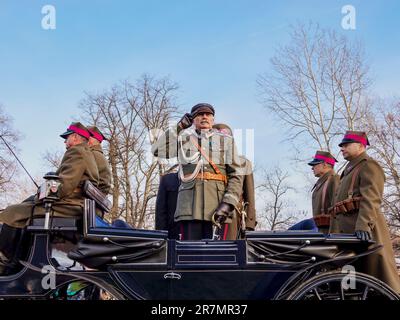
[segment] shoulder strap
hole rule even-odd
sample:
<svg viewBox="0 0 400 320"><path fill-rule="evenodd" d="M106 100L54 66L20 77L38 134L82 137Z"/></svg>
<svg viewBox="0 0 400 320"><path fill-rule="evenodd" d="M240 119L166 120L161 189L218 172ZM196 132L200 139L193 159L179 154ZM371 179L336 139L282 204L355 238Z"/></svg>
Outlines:
<svg viewBox="0 0 400 320"><path fill-rule="evenodd" d="M213 168L217 174L222 174L218 167L216 165L207 155L197 142L195 138L192 136L191 135L191 140L194 145L202 155L210 164Z"/></svg>
<svg viewBox="0 0 400 320"><path fill-rule="evenodd" d="M349 199L353 197L353 191L355 183L356 180L358 176L361 169L361 164L362 164L364 160L363 160L353 169L354 171L352 177L351 183L348 192L348 197Z"/></svg>
<svg viewBox="0 0 400 320"><path fill-rule="evenodd" d="M324 184L322 194L322 201L321 210L323 213L327 212L327 208L325 208L326 201L324 200L326 200L326 196L327 188L329 184L329 182L332 177L333 176L329 176L327 179L327 180Z"/></svg>

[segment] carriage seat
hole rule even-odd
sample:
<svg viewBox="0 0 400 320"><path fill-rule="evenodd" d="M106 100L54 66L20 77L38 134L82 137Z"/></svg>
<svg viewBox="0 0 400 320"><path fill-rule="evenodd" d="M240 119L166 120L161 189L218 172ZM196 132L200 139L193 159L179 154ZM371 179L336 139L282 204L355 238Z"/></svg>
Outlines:
<svg viewBox="0 0 400 320"><path fill-rule="evenodd" d="M83 219L83 236L78 243L76 247L67 254L69 258L78 262L87 267L97 269L105 268L108 264L129 263L166 263L168 241L167 237L168 235L167 231L105 227L100 227L96 226L96 222L95 201L88 199L85 200Z"/></svg>

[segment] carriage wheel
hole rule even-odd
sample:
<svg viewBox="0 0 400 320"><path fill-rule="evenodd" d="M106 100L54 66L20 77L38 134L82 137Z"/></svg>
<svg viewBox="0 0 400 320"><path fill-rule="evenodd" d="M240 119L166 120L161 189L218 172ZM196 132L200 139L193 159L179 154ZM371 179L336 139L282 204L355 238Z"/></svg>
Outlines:
<svg viewBox="0 0 400 320"><path fill-rule="evenodd" d="M100 288L94 285L89 285L85 290L82 300L119 300L113 294L106 290L102 288Z"/></svg>
<svg viewBox="0 0 400 320"><path fill-rule="evenodd" d="M353 274L354 278L349 278L349 274L338 271L331 271L333 272L322 273L308 280L298 287L288 296L287 300L400 300L400 297L387 285L381 281L371 276L361 273L356 272Z"/></svg>

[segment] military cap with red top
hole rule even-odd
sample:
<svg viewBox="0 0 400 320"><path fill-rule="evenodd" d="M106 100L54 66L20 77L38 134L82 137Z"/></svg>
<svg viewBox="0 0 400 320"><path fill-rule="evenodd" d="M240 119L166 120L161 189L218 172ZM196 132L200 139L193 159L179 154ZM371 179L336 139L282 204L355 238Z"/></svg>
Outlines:
<svg viewBox="0 0 400 320"><path fill-rule="evenodd" d="M97 140L101 143L103 140L107 140L106 138L99 129L95 126L91 126L87 128L91 136Z"/></svg>
<svg viewBox="0 0 400 320"><path fill-rule="evenodd" d="M87 128L79 122L74 122L66 129L68 130L59 136L66 140L68 136L74 133L75 133L89 140L90 134Z"/></svg>
<svg viewBox="0 0 400 320"><path fill-rule="evenodd" d="M227 125L223 123L217 123L219 124L215 124L214 123L213 128L219 131L220 132L224 133L228 135L233 136L232 129Z"/></svg>
<svg viewBox="0 0 400 320"><path fill-rule="evenodd" d="M346 131L346 132L342 140L339 145L339 147L340 147L345 144L350 143L360 143L364 145L365 146L370 145L366 133L362 131Z"/></svg>
<svg viewBox="0 0 400 320"><path fill-rule="evenodd" d="M215 111L213 106L211 104L205 103L199 103L192 107L191 112L191 117L194 118L199 114L202 113L209 113L215 115Z"/></svg>
<svg viewBox="0 0 400 320"><path fill-rule="evenodd" d="M308 165L313 166L324 162L329 164L333 166L335 165L335 162L338 162L331 153L324 151L317 151L312 161L308 163Z"/></svg>

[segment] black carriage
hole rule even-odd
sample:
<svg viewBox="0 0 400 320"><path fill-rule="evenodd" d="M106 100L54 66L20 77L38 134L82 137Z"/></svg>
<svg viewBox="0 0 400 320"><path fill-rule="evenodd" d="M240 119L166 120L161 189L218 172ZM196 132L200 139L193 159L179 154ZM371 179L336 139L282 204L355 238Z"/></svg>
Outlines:
<svg viewBox="0 0 400 320"><path fill-rule="evenodd" d="M29 249L20 261L22 266L17 273L0 277L0 299L18 298L23 299L73 299L78 296L82 299L167 299L194 299L221 300L242 299L339 300L399 299L398 295L387 285L375 278L354 271L358 261L379 248L371 243L363 243L351 235L324 235L320 233L292 231L282 232L246 232L246 240L228 241L177 241L167 239L167 232L144 230L95 227L95 201L86 199L83 219L65 218L51 218L49 223L43 218L36 218L24 232Z"/></svg>

